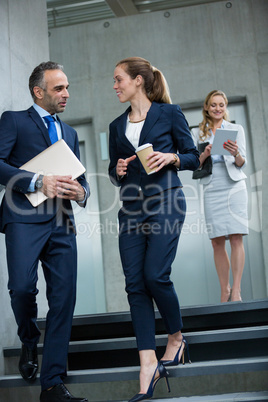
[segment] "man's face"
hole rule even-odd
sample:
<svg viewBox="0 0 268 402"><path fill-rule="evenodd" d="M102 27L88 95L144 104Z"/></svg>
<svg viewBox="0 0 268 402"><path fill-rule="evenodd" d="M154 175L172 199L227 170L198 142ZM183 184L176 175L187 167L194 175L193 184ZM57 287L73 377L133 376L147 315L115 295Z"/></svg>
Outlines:
<svg viewBox="0 0 268 402"><path fill-rule="evenodd" d="M35 102L41 107L51 114L60 113L64 111L69 97L68 89L69 85L66 75L60 70L46 70L44 74L44 89L37 87L35 88L39 88L38 92L38 96Z"/></svg>

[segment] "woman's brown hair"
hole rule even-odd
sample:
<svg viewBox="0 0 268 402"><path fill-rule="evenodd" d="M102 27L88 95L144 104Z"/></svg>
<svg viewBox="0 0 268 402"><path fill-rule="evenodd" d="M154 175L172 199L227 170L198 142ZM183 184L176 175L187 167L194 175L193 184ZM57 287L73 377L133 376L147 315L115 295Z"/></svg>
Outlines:
<svg viewBox="0 0 268 402"><path fill-rule="evenodd" d="M132 57L121 60L115 66L122 66L128 75L134 80L138 75L142 76L144 83L144 89L148 98L151 102L155 101L161 103L172 103L170 97L168 85L164 76L161 71L151 65L150 62L145 59L138 57Z"/></svg>

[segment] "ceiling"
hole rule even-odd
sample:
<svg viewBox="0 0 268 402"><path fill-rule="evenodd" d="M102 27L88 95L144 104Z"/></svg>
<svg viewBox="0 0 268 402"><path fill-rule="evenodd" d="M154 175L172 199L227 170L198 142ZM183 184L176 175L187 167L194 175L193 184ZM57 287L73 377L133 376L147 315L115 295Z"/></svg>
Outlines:
<svg viewBox="0 0 268 402"><path fill-rule="evenodd" d="M157 11L167 11L170 9L216 2L222 0L140 0L47 0L47 7L48 25L49 29L59 27L71 25L104 19L116 18L126 16Z"/></svg>

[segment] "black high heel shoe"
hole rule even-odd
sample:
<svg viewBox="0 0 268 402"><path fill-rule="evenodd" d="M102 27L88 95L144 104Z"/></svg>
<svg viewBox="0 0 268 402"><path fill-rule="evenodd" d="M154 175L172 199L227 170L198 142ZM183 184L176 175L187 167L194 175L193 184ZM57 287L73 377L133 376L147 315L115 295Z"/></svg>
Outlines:
<svg viewBox="0 0 268 402"><path fill-rule="evenodd" d="M180 361L181 360L183 365L185 364L185 358L184 353L185 355L185 350L187 351L188 359L189 363L191 363L189 351L189 346L187 341L183 335L182 337L182 342L180 347L178 351L175 356L174 360L160 360L160 361L165 367L179 365ZM181 357L181 358L180 360L179 357L180 353L183 346L184 346Z"/></svg>
<svg viewBox="0 0 268 402"><path fill-rule="evenodd" d="M129 402L136 402L152 398L156 385L161 378L165 378L166 383L168 392L170 392L170 388L168 379L168 375L169 375L165 368L161 363L162 362L158 362L158 364L154 372L153 376L146 394L137 394L128 401ZM155 378L155 376L157 372L158 369L159 377Z"/></svg>

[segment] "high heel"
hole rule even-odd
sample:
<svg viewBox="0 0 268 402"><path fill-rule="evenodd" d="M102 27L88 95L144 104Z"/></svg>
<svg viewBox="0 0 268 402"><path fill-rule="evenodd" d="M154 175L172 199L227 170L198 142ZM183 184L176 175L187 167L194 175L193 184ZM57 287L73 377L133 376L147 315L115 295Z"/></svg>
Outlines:
<svg viewBox="0 0 268 402"><path fill-rule="evenodd" d="M162 362L158 362L158 364L154 372L153 376L146 394L137 394L131 398L128 402L136 402L152 398L156 385L161 378L165 378L166 383L168 392L170 392L170 388L168 378L169 373L167 372L165 368L161 363ZM159 376L160 377L155 378L157 372L158 370Z"/></svg>
<svg viewBox="0 0 268 402"><path fill-rule="evenodd" d="M185 355L185 350L187 351L188 359L189 363L191 363L189 351L189 346L187 341L183 335L182 336L182 342L180 347L173 360L160 360L160 361L165 367L179 365L181 359L184 366L185 362L185 358L184 353ZM183 346L184 346L182 353L181 358L179 358L180 353Z"/></svg>

